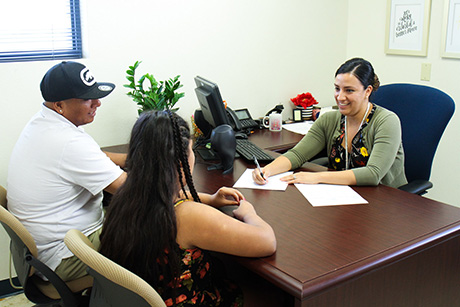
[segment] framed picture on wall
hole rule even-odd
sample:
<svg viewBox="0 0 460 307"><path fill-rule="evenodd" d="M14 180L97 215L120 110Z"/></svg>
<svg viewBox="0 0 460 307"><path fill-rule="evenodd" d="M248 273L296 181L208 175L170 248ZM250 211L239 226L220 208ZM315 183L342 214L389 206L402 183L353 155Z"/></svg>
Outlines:
<svg viewBox="0 0 460 307"><path fill-rule="evenodd" d="M386 32L385 53L392 54L418 56L427 56L427 50L429 27L431 0L387 0L387 19Z"/></svg>
<svg viewBox="0 0 460 307"><path fill-rule="evenodd" d="M460 58L460 0L445 0L445 6L443 24L443 32L442 34L443 38L442 42L443 42L442 50L441 51L442 57L449 58Z"/></svg>

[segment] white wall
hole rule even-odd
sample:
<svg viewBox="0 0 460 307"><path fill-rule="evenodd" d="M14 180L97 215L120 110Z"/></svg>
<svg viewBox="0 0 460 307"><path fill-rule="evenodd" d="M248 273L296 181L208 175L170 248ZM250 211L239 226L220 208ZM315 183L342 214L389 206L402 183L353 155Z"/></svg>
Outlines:
<svg viewBox="0 0 460 307"><path fill-rule="evenodd" d="M349 0L348 6L347 57L361 56L372 62L375 70L379 77L382 84L399 82L420 84L435 87L449 94L456 102L460 102L460 82L458 76L460 69L460 60L441 58L442 32L442 25L444 10L444 1L432 1L429 37L428 43L428 53L426 57L388 55L384 53L385 39L385 29L387 1ZM431 180L435 186L425 195L430 198L460 207L460 164L456 162L460 148L458 132L460 131L460 116L457 109L439 144L432 168ZM421 63L431 63L431 81L420 81ZM423 138L423 130L419 136Z"/></svg>
<svg viewBox="0 0 460 307"><path fill-rule="evenodd" d="M262 116L268 109L282 101L287 109L291 107L290 98L303 91L311 91L322 107L333 104L333 75L337 67L348 58L360 56L372 62L382 83L405 82L424 84L439 88L460 102L460 89L457 75L460 70L460 60L444 59L440 57L443 8L443 1L432 1L428 56L420 57L385 55L384 50L386 9L387 1L349 0L330 0L326 1L304 0L277 1L273 0L258 1L227 0L115 1L99 0L82 3L84 31L86 39L86 58L80 61L88 65L98 80L115 82L118 88L103 101L95 122L85 127L101 146L125 143L137 114L135 105L125 94L125 69L137 60L142 60L140 73L151 72L161 81L180 74L186 96L178 103L181 116L189 118L198 106L194 91L193 76L200 75L218 83L223 97L232 108L248 107L254 117ZM39 109L41 101L39 83L46 70L57 62L41 62L1 64L2 111L0 115L0 184L5 185L10 154L18 136L29 118ZM460 165L454 160L460 150L458 135L460 120L456 111L441 141L435 159L431 178L435 186L426 196L450 204L460 206L460 191L457 187L460 180ZM8 238L2 229L0 235L0 281L8 277ZM421 63L432 63L431 81L420 81Z"/></svg>
<svg viewBox="0 0 460 307"><path fill-rule="evenodd" d="M94 123L84 127L101 146L126 143L137 114L135 104L126 96L125 75L126 68L137 60L142 60L139 73L152 72L158 80L165 80L180 73L186 96L178 102L179 114L189 119L198 105L194 92L194 76L200 75L218 83L222 95L229 105L235 109L247 107L254 117L262 116L271 108L282 101L289 110L292 106L288 99L303 91L311 91L321 105L332 105L333 72L346 59L348 2L341 0L316 1L312 0L293 0L287 1L265 0L248 1L236 0L179 0L161 1L123 0L115 1L102 0L82 2L86 55L81 61L90 67L97 80L114 82L117 86L114 92L103 100ZM42 100L39 89L39 83L43 75L56 61L1 64L0 82L2 91L2 111L0 115L0 184L6 186L7 168L12 149L22 129L32 115L38 111ZM0 280L8 278L8 239L2 228L0 232Z"/></svg>

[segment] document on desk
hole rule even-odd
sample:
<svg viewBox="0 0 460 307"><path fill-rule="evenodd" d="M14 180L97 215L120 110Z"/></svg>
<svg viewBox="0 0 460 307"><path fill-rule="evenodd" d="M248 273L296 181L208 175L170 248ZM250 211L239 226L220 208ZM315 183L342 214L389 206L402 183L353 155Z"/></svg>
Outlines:
<svg viewBox="0 0 460 307"><path fill-rule="evenodd" d="M311 121L306 121L302 122L286 124L283 125L283 129L285 129L292 132L305 135L309 130L313 124L315 122Z"/></svg>
<svg viewBox="0 0 460 307"><path fill-rule="evenodd" d="M235 183L233 187L236 188L262 189L265 190L274 190L285 191L288 185L287 183L280 180L280 178L294 173L291 171L269 177L265 185L259 185L254 182L252 177L252 173L254 169L250 169L248 168L240 177Z"/></svg>
<svg viewBox="0 0 460 307"><path fill-rule="evenodd" d="M294 184L297 188L302 194L310 203L313 207L322 206L350 205L353 204L367 204L369 203L350 187L345 185L316 184Z"/></svg>

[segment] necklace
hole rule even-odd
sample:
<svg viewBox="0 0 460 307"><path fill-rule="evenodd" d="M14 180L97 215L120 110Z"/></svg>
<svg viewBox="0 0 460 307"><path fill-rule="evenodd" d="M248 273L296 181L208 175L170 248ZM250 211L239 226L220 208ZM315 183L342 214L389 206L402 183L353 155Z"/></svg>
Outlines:
<svg viewBox="0 0 460 307"><path fill-rule="evenodd" d="M345 116L345 155L346 153L345 160L345 170L348 170L349 165L348 156L349 158L348 149L348 133L347 120L347 116ZM368 102L367 106L366 111L360 124L357 131L359 131L365 120L370 107L370 102Z"/></svg>

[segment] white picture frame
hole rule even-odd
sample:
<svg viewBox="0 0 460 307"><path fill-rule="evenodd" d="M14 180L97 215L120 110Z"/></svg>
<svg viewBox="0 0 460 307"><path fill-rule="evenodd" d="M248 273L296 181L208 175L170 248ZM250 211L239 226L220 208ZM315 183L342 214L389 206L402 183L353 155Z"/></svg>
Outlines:
<svg viewBox="0 0 460 307"><path fill-rule="evenodd" d="M430 16L431 0L388 0L387 5L387 18L386 31L385 54L391 54L417 56L426 56L427 52L429 29Z"/></svg>
<svg viewBox="0 0 460 307"><path fill-rule="evenodd" d="M442 39L443 44L441 51L441 56L444 58L456 58L460 59L460 0L445 0L445 6L444 11Z"/></svg>

